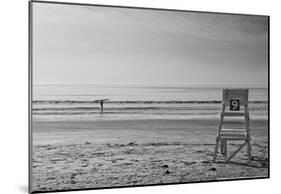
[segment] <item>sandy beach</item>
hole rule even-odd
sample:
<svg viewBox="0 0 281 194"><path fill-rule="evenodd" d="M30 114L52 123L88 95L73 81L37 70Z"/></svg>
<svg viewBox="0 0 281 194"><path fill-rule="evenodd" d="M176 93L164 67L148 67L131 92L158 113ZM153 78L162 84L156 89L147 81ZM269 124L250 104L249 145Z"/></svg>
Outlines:
<svg viewBox="0 0 281 194"><path fill-rule="evenodd" d="M252 163L247 163L245 148L240 152L228 163L224 163L223 158L219 153L217 163L213 163L212 160L218 123L218 119L192 119L182 120L172 119L168 120L154 119L139 120L85 121L33 121L33 191L59 190L106 187L139 185L150 184L195 182L199 181L262 177L268 177L268 120L251 120L252 151L253 157ZM238 142L230 142L229 151L236 147Z"/></svg>

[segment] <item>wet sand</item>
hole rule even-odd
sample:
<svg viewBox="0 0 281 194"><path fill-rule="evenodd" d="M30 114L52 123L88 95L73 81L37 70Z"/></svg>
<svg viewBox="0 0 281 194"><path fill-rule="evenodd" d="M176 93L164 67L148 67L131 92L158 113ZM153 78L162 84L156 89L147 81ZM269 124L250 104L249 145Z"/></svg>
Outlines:
<svg viewBox="0 0 281 194"><path fill-rule="evenodd" d="M264 120L251 120L252 150L253 160L248 164L245 147L228 163L223 163L223 157L219 154L217 163L212 163L212 159L217 131L218 120L207 119L187 120L157 120L86 121L34 121L33 126L33 191L41 191L75 189L122 186L168 183L178 183L243 178L268 177L268 122ZM229 151L236 147L238 142L230 142Z"/></svg>

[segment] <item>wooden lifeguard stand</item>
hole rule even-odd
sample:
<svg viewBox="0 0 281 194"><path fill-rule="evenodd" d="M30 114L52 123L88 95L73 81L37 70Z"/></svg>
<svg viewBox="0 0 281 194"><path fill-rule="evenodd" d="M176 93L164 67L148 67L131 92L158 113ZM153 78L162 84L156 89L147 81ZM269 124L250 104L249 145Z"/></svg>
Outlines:
<svg viewBox="0 0 281 194"><path fill-rule="evenodd" d="M222 156L223 154L226 162L230 161L246 144L247 148L248 161L250 162L252 157L251 152L251 148L250 139L251 141L250 132L250 127L249 123L250 121L248 103L248 89L223 89L222 111L220 116L220 120L218 129L218 133L216 139L215 151L214 152L213 160L215 163L218 151L219 143L220 145L220 149ZM244 141L238 148L238 149L233 152L228 156L227 153L227 141ZM234 117L239 117L235 120ZM244 118L244 120L241 121L241 118Z"/></svg>

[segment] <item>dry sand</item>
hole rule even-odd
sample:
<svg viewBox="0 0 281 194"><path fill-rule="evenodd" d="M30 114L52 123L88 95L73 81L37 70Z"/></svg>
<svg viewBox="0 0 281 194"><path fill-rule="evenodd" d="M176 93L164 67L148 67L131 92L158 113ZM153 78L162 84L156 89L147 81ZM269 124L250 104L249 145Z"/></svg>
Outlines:
<svg viewBox="0 0 281 194"><path fill-rule="evenodd" d="M215 138L217 132L218 120L134 120L112 121L34 121L33 126L33 191L63 190L105 187L141 185L145 184L178 183L243 178L268 177L268 122L264 120L251 120L252 133L253 160L248 164L245 148L228 163L223 163L223 158L219 155L217 164L212 162ZM230 142L229 151L238 146L235 142Z"/></svg>

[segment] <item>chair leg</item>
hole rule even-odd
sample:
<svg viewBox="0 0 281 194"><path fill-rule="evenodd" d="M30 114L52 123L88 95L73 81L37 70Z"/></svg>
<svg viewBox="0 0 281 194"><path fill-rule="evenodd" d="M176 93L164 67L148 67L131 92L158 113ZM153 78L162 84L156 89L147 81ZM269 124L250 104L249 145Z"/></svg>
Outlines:
<svg viewBox="0 0 281 194"><path fill-rule="evenodd" d="M247 150L248 154L247 152L248 156L248 162L251 162L252 157L251 150L251 144L249 139L247 142Z"/></svg>
<svg viewBox="0 0 281 194"><path fill-rule="evenodd" d="M223 145L224 147L223 140L220 140L219 144L220 142L220 153L223 154L224 153L224 149Z"/></svg>
<svg viewBox="0 0 281 194"><path fill-rule="evenodd" d="M218 152L219 140L217 136L216 141L215 150L214 151L213 162L216 162L217 152Z"/></svg>
<svg viewBox="0 0 281 194"><path fill-rule="evenodd" d="M221 154L225 156L227 151L226 139L225 141L225 139L220 141L221 142L220 146L221 150Z"/></svg>
<svg viewBox="0 0 281 194"><path fill-rule="evenodd" d="M224 152L225 162L227 159L227 140L224 140Z"/></svg>

